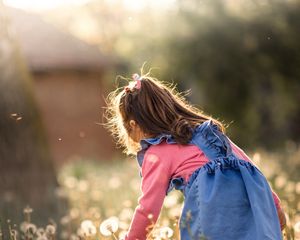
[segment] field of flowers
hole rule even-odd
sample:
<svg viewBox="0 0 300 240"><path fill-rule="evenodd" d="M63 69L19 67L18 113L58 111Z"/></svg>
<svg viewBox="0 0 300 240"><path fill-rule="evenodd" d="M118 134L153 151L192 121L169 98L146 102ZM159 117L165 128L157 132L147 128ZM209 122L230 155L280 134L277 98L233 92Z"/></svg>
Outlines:
<svg viewBox="0 0 300 240"><path fill-rule="evenodd" d="M69 239L73 240L80 239L121 239L128 228L137 203L137 199L140 194L140 179L138 166L135 159L127 159L120 161L114 161L103 163L96 163L91 161L83 160L71 163L62 168L58 177L61 187L57 190L57 194L68 199L70 206L68 213L57 223L51 222L43 228L38 228L36 224L31 222L30 216L32 209L28 208L24 209L25 217L25 221L19 226L10 227L11 239L36 239L40 240L53 239ZM261 150L248 154L259 167L268 179L273 189L279 196L286 214L287 220L287 227L283 233L285 240L300 239L300 183L299 178L300 156L300 148L293 144L288 144L286 150L280 153L272 153ZM181 211L183 198L179 191L174 191L165 198L163 209L158 221L148 239L179 239L177 224Z"/></svg>

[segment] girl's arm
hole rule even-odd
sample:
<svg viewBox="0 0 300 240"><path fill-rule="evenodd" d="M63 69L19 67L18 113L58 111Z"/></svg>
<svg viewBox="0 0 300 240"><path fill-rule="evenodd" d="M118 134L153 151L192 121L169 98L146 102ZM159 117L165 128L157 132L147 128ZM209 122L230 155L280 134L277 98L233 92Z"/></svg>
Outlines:
<svg viewBox="0 0 300 240"><path fill-rule="evenodd" d="M284 212L281 206L281 202L277 194L272 190L272 193L274 201L276 206L278 217L280 222L281 230L283 230L286 226L286 217ZM250 162L256 166L257 167L252 161L248 155L241 149L236 145L228 138L231 145L232 149L237 155L237 156Z"/></svg>
<svg viewBox="0 0 300 240"><path fill-rule="evenodd" d="M160 213L163 202L166 194L166 190L169 184L169 180L170 176L168 167L166 165L166 161L162 161L156 154L149 152L150 150L149 148L145 154L142 169L142 181L141 186L142 194L138 200L138 206L136 207L134 215L127 234L125 237L125 240L145 240L147 236L151 231L151 228L156 222Z"/></svg>
<svg viewBox="0 0 300 240"><path fill-rule="evenodd" d="M272 190L272 193L276 207L279 220L280 220L280 225L282 231L286 226L286 217L284 212L281 206L280 202L281 202L277 194Z"/></svg>

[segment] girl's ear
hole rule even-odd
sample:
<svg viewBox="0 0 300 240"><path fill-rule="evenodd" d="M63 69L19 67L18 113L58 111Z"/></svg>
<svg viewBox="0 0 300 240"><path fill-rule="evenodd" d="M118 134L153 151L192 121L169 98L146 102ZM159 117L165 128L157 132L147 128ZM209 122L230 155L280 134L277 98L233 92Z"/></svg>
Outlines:
<svg viewBox="0 0 300 240"><path fill-rule="evenodd" d="M129 123L129 124L132 129L136 128L136 124L137 125L135 121L134 120L130 120Z"/></svg>

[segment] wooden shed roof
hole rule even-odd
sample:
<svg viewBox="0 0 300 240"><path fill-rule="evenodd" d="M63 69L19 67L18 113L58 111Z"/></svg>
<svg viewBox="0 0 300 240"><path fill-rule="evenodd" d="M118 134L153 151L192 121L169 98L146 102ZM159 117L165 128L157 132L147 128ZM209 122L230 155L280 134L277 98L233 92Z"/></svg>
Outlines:
<svg viewBox="0 0 300 240"><path fill-rule="evenodd" d="M63 31L42 19L40 15L13 8L8 8L9 17L14 28L24 56L31 70L36 71L65 70L70 70L74 69L79 70L87 70L100 71L105 67L109 65L109 57L105 57L99 50L97 46L90 45L77 38L69 33Z"/></svg>

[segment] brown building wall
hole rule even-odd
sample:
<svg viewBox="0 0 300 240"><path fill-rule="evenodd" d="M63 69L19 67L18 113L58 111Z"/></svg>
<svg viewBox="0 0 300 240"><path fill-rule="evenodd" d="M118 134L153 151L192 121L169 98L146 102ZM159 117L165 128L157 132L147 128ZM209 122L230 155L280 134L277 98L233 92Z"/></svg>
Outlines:
<svg viewBox="0 0 300 240"><path fill-rule="evenodd" d="M103 160L108 160L120 154L120 150L116 150L112 138L104 128L96 123L103 122L102 116L104 103L103 86L101 79L101 74L89 72L76 72L69 71L65 72L37 73L33 74L35 83L34 85L36 97L46 130L53 157L57 166L70 161L80 158L84 159Z"/></svg>

